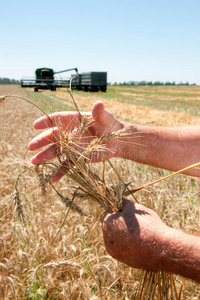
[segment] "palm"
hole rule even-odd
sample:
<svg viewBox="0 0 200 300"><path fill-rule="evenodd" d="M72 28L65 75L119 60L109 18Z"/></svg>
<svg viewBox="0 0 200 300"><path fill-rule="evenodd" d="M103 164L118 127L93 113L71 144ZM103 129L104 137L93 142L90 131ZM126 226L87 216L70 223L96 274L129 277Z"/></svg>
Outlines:
<svg viewBox="0 0 200 300"><path fill-rule="evenodd" d="M63 132L67 131L71 131L75 128L79 127L81 120L80 115L76 112L58 112L50 115L50 118L46 116L40 118L34 122L34 129L47 129L32 140L29 145L29 151L37 150L45 146L50 145L49 147L35 155L32 159L32 163L36 165L52 159L56 157L57 153L60 136L60 129L61 127ZM96 137L100 137L114 131L121 129L123 126L112 114L105 109L103 103L98 100L94 105L91 113L83 113L90 121L88 129L83 135L79 141L80 148L84 148ZM115 141L110 141L107 146L106 154L110 159L116 151L116 145ZM94 155L90 158L92 162L99 161L103 159L100 155ZM54 178L56 182L61 176L61 174L57 174L57 177Z"/></svg>

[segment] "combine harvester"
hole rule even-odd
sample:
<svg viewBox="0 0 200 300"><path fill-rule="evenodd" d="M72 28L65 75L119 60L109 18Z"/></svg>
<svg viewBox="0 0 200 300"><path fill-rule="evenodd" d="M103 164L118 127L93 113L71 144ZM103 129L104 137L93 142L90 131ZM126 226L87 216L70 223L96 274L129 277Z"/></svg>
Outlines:
<svg viewBox="0 0 200 300"><path fill-rule="evenodd" d="M56 91L56 88L69 87L71 79L71 84L72 89L82 90L87 91L97 91L102 90L100 91L106 92L107 86L107 72L90 72L79 74L77 68L73 68L55 72L50 68L40 68L35 70L35 79L29 79L27 78L21 79L21 87L33 87L36 93L39 89L47 89L52 91ZM55 79L53 75L71 71L73 70L77 71L75 75L71 75L70 79Z"/></svg>

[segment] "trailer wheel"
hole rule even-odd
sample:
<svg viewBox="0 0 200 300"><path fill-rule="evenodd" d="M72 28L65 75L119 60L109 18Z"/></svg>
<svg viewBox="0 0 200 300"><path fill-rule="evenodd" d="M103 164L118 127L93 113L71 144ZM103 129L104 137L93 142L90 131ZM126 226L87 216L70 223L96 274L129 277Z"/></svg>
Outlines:
<svg viewBox="0 0 200 300"><path fill-rule="evenodd" d="M84 91L87 92L88 92L89 88L88 90L88 86L84 86Z"/></svg>
<svg viewBox="0 0 200 300"><path fill-rule="evenodd" d="M102 89L101 90L102 92L106 92L106 87L104 86L100 88Z"/></svg>
<svg viewBox="0 0 200 300"><path fill-rule="evenodd" d="M34 88L34 92L38 92L38 88Z"/></svg>

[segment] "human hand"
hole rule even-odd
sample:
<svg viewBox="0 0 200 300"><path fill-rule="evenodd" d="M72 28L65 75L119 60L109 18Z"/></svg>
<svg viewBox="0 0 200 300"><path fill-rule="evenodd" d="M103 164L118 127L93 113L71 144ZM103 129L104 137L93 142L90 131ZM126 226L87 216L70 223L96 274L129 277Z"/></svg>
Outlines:
<svg viewBox="0 0 200 300"><path fill-rule="evenodd" d="M117 260L135 268L140 268L148 270L158 270L161 268L160 261L164 237L169 228L164 224L156 213L142 205L135 203L135 204L129 200L123 198L123 203L122 212L112 213L105 212L101 218L105 246L108 253Z"/></svg>
<svg viewBox="0 0 200 300"><path fill-rule="evenodd" d="M60 137L60 130L65 131L71 131L75 128L79 126L81 121L80 115L76 112L58 112L50 115L50 119L48 116L44 116L36 120L33 125L35 129L47 129L37 136L29 143L28 147L30 151L37 150L45 146L50 145L49 147L41 151L34 156L31 160L34 165L40 164L53 159L57 156L57 154L60 149L59 141ZM111 132L119 130L124 127L123 123L118 120L114 117L112 113L105 109L104 105L100 100L94 103L92 108L91 113L80 113L84 116L87 116L90 121L88 131L86 131L78 142L80 151L88 145L94 138L103 136ZM114 157L117 151L117 144L116 139L113 139L107 143L105 153L108 158ZM90 157L90 162L95 162L100 161L105 159L101 153L96 153ZM59 180L63 175L60 169L52 180L54 182ZM58 124L59 129L57 128L55 124Z"/></svg>

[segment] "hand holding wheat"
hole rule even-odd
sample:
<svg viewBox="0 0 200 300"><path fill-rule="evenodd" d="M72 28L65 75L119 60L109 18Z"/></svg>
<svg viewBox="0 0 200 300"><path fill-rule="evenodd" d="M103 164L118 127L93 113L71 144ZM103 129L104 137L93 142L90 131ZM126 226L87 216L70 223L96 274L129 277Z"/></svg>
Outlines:
<svg viewBox="0 0 200 300"><path fill-rule="evenodd" d="M199 236L190 235L182 231L171 228L165 225L154 211L145 207L145 206L123 199L121 212L111 213L105 212L102 216L102 226L105 244L107 252L116 259L134 268L140 268L146 270L158 271L161 270L167 272L175 273L194 280L200 283L200 255L199 257L200 240Z"/></svg>
<svg viewBox="0 0 200 300"><path fill-rule="evenodd" d="M32 159L32 163L36 165L40 164L53 159L57 156L58 151L60 151L60 137L61 131L64 132L69 131L71 132L81 124L81 115L83 119L86 116L86 123L88 120L89 124L86 124L87 130L83 129L83 133L80 139L79 135L77 142L74 143L74 147L78 149L79 152L84 152L84 150L93 139L97 138L104 137L112 132L116 132L124 127L124 124L119 121L114 117L112 113L105 109L103 104L100 100L94 103L92 108L91 113L84 113L80 114L76 112L60 112L54 113L49 116L44 116L38 119L34 123L34 128L37 129L46 129L46 130L34 138L29 144L29 150L33 151L41 148L45 146L50 145L49 147L35 155ZM111 139L106 143L105 139L106 147L104 153L106 157L110 158L116 155L117 149L117 139ZM99 152L92 151L92 155L90 155L90 162L95 162L105 160L105 157ZM60 179L64 174L59 170L53 179L54 182Z"/></svg>
<svg viewBox="0 0 200 300"><path fill-rule="evenodd" d="M112 256L118 260L134 268L157 271L164 268L163 265L161 269L162 244L165 234L169 228L163 223L159 217L153 210L149 209L144 206L124 198L122 204L122 211L112 214L105 212L101 217L104 240L107 252Z"/></svg>

